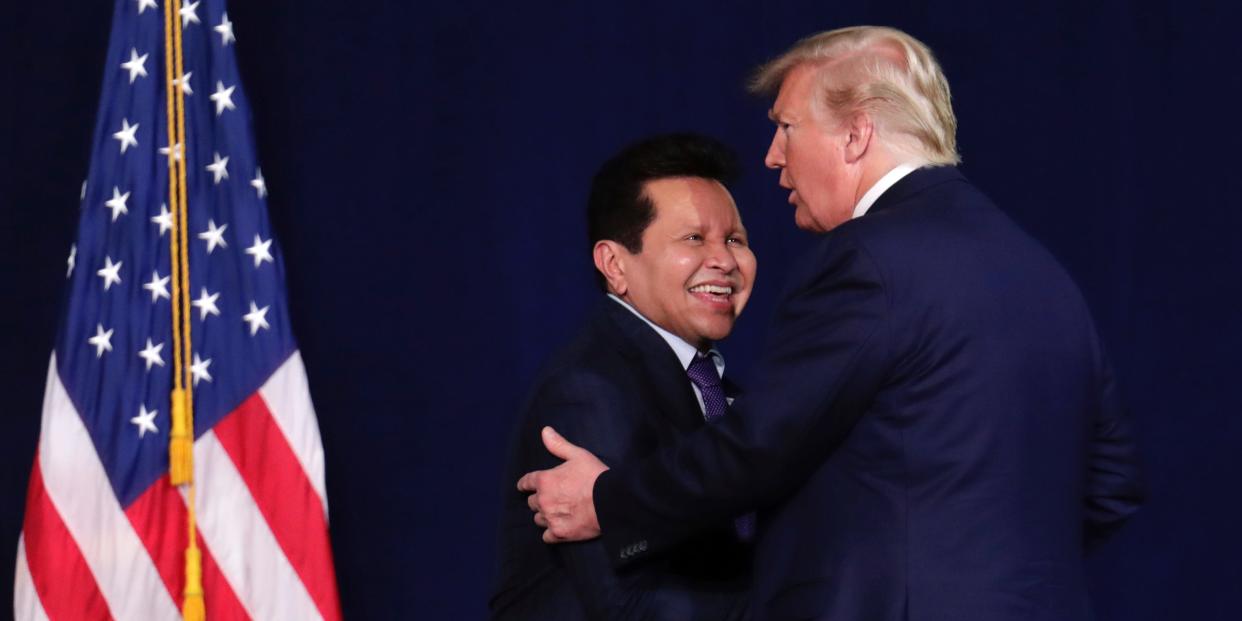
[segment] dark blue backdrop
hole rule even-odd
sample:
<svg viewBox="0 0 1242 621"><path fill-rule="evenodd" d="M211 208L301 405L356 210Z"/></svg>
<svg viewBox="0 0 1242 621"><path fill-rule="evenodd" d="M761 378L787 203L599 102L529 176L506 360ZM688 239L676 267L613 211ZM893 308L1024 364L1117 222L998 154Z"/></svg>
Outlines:
<svg viewBox="0 0 1242 621"><path fill-rule="evenodd" d="M1238 498L1242 428L1237 353L1242 345L1242 261L1239 159L1238 14L1182 2L892 2L741 2L511 3L303 2L272 0L231 6L275 223L288 260L293 313L325 439L333 539L344 609L348 618L482 618L491 574L500 466L516 407L539 363L595 299L583 234L583 202L592 169L619 145L652 132L689 128L723 137L751 163L736 191L760 261L759 285L746 316L726 346L731 370L744 373L758 347L783 276L809 238L795 230L783 194L760 162L770 131L762 103L742 94L748 71L804 34L853 23L884 23L907 29L937 50L954 89L965 172L1060 258L1083 287L1118 367L1135 417L1151 479L1151 504L1091 562L1097 608L1105 621L1234 620L1242 609L1242 502ZM12 562L37 431L42 389L96 107L111 3L8 2L3 21L4 160L0 164L0 285L0 383L8 404L0 420L0 610L10 615Z"/></svg>

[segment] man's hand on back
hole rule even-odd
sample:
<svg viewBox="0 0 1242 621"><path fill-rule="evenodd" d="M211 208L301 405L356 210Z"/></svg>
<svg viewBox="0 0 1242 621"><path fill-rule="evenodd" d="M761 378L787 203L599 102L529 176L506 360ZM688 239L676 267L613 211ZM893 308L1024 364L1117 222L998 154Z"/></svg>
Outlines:
<svg viewBox="0 0 1242 621"><path fill-rule="evenodd" d="M566 440L550 427L543 427L542 439L548 451L565 462L550 470L535 471L525 474L516 485L522 492L532 492L527 503L535 513L534 520L537 525L544 528L543 540L548 543L588 540L599 536L600 531L592 496L595 481L608 467L587 450L576 446Z"/></svg>

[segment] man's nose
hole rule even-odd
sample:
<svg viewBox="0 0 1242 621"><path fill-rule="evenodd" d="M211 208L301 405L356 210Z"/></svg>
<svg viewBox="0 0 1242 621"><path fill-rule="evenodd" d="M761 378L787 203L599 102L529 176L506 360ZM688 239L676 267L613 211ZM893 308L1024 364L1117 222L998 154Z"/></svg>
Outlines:
<svg viewBox="0 0 1242 621"><path fill-rule="evenodd" d="M764 160L765 166L771 169L778 169L785 167L785 156L782 141L781 130L778 128L775 132Z"/></svg>
<svg viewBox="0 0 1242 621"><path fill-rule="evenodd" d="M738 264L736 258L733 253L733 247L726 241L708 245L708 255L705 260L705 266L712 269L716 269L727 274L737 269Z"/></svg>

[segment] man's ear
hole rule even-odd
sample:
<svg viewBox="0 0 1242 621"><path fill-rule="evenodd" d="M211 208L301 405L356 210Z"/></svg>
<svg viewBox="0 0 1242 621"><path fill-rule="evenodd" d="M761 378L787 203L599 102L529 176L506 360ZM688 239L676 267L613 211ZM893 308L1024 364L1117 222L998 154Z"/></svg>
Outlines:
<svg viewBox="0 0 1242 621"><path fill-rule="evenodd" d="M624 297L628 291L628 285L626 277L626 258L630 254L618 243L611 240L599 240L593 248L593 257L596 268L605 277L610 291L616 295Z"/></svg>
<svg viewBox="0 0 1242 621"><path fill-rule="evenodd" d="M848 132L844 152L845 158L848 163L854 163L861 159L868 151L874 138L875 128L874 123L869 114L863 111L859 111L850 116L845 123L845 128Z"/></svg>

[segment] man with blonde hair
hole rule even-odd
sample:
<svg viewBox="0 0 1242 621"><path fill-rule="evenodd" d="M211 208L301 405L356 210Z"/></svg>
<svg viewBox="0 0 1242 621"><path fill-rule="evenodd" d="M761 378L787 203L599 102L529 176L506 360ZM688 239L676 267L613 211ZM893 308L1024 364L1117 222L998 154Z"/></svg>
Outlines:
<svg viewBox="0 0 1242 621"><path fill-rule="evenodd" d="M600 536L618 565L659 553L706 522L759 506L760 528L755 550L754 613L759 619L829 619L835 621L1085 621L1092 618L1083 563L1085 548L1118 527L1141 503L1137 458L1105 354L1079 290L1047 251L1023 232L956 170L955 122L947 82L929 48L908 35L890 28L856 27L813 35L761 69L753 85L759 93L777 93L770 115L777 127L764 163L779 171L800 228L825 234L796 272L778 311L751 391L734 403L731 416L644 461L612 469L547 428L543 431L547 449L567 462L551 470L529 473L519 482L548 543Z"/></svg>

